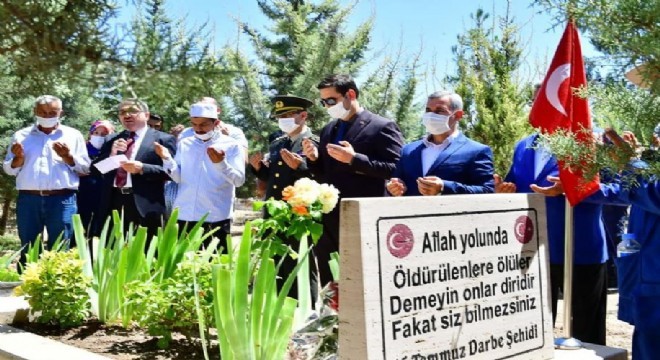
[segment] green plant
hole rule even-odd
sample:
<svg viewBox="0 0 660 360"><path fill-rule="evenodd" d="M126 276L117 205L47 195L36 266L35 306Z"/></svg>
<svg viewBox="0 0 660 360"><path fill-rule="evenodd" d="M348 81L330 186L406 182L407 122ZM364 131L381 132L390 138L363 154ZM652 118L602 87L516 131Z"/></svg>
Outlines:
<svg viewBox="0 0 660 360"><path fill-rule="evenodd" d="M297 273L301 266L301 261L290 275L278 294L276 286L277 269L268 249L257 251L258 256L251 256L253 240L248 222L235 257L229 246L229 253L221 255L219 263L212 265L214 301L214 314L222 360L241 359L281 359L287 347L292 330L297 301L287 296ZM307 252L300 257L305 260ZM248 293L252 289L251 297Z"/></svg>
<svg viewBox="0 0 660 360"><path fill-rule="evenodd" d="M17 250L21 248L21 244L20 240L17 236L13 235L4 235L0 236L0 251L7 250Z"/></svg>
<svg viewBox="0 0 660 360"><path fill-rule="evenodd" d="M90 314L90 300L87 290L91 284L91 278L83 274L83 262L79 257L76 249L64 252L45 251L38 262L28 264L22 276L23 283L18 292L25 295L31 307L31 311L37 314L37 322L57 324L63 327L67 327L80 325Z"/></svg>
<svg viewBox="0 0 660 360"><path fill-rule="evenodd" d="M20 280L20 276L15 270L8 268L0 268L0 282L16 282Z"/></svg>
<svg viewBox="0 0 660 360"><path fill-rule="evenodd" d="M10 282L14 282L20 280L20 275L16 272L17 271L9 266L18 259L20 255L20 248L19 250L6 254L0 257L0 281Z"/></svg>
<svg viewBox="0 0 660 360"><path fill-rule="evenodd" d="M136 311L132 314L139 326L147 329L150 335L161 336L158 342L159 348L167 348L171 340L172 331L177 331L187 335L194 331L199 322L195 296L199 294L199 307L205 324L211 324L213 320L212 315L213 297L211 289L211 265L204 255L191 253L178 265L172 276L159 283L156 278L148 282L134 281L128 284L126 292L127 305L135 307ZM204 334L208 332L208 328L203 330ZM195 290L200 289L210 289L208 290Z"/></svg>
<svg viewBox="0 0 660 360"><path fill-rule="evenodd" d="M131 228L124 232L123 221L118 212L114 211L112 218L112 228L110 228L110 218L106 222L99 237L92 239L93 259L84 236L84 228L78 215L74 215L73 220L77 243L81 258L85 260L85 273L93 279L90 291L93 312L102 322L109 323L120 321L126 328L133 319L133 313L141 311L139 302L127 303L126 295L127 283L153 281L158 285L173 275L186 252L198 250L203 242L212 232L204 234L200 221L189 231L183 231L180 235L177 222L178 210L175 209L167 223L151 241L145 253L147 234L145 227ZM207 261L218 243L219 239L213 239L208 249L200 255Z"/></svg>

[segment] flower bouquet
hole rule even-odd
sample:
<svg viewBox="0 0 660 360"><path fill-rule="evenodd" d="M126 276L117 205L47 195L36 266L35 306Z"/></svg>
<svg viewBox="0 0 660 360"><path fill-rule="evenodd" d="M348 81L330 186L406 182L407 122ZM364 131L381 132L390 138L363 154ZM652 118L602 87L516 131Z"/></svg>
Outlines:
<svg viewBox="0 0 660 360"><path fill-rule="evenodd" d="M272 199L260 202L255 202L254 207L256 211L266 207L266 218L261 222L252 222L259 232L258 236L265 240L277 239L278 235L283 235L300 239L307 235L311 236L313 243L317 242L322 233L321 219L323 214L330 213L338 203L339 192L334 186L326 184L320 184L308 178L303 178L296 181L293 186L287 186L282 192L282 200L276 200Z"/></svg>

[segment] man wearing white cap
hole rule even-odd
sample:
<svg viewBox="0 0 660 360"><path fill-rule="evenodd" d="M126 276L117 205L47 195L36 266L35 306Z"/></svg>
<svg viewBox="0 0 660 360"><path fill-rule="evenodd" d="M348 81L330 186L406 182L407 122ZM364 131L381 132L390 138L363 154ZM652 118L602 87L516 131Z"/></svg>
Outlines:
<svg viewBox="0 0 660 360"><path fill-rule="evenodd" d="M214 235L222 240L221 244L225 246L226 236L230 234L230 228L235 198L235 188L243 184L245 179L245 163L240 144L233 139L217 130L219 124L217 108L214 104L199 102L190 107L190 123L194 136L182 137L177 146L176 155L174 159L164 146L156 146L156 151L163 160L166 168L172 178L180 186L173 206L179 209L179 223L181 228L187 225L189 229L206 214L206 218L203 226L206 231L217 228Z"/></svg>

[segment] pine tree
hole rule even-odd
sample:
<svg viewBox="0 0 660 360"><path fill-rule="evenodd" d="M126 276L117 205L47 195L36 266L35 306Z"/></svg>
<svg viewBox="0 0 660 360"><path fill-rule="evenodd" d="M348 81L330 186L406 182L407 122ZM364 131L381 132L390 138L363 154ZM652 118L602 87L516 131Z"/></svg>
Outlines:
<svg viewBox="0 0 660 360"><path fill-rule="evenodd" d="M494 154L496 174L506 174L510 165L515 142L532 131L527 119L527 106L531 93L530 85L521 85L516 72L520 66L522 49L516 35L518 30L509 14L509 9L503 19L499 19L497 28L487 26L486 21L490 16L480 8L471 16L475 26L458 36L458 45L452 49L456 59L458 68L456 75L448 79L455 87L456 92L463 97L465 115L461 121L466 135L491 147Z"/></svg>

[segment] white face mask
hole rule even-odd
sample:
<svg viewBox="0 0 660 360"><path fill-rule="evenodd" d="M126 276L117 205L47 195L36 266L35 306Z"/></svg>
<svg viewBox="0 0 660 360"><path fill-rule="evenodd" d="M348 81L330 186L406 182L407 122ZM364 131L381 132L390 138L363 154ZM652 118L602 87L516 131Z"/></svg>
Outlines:
<svg viewBox="0 0 660 360"><path fill-rule="evenodd" d="M90 142L90 143L94 148L99 149L101 148L105 141L105 139L103 136L95 135L91 135Z"/></svg>
<svg viewBox="0 0 660 360"><path fill-rule="evenodd" d="M35 116L38 125L44 128L52 128L56 126L59 122L59 117L45 118L37 116Z"/></svg>
<svg viewBox="0 0 660 360"><path fill-rule="evenodd" d="M281 131L285 132L283 133L289 134L295 131L299 126L299 125L295 123L295 118L279 118L278 121L278 125Z"/></svg>
<svg viewBox="0 0 660 360"><path fill-rule="evenodd" d="M195 133L194 136L199 139L203 141L206 141L212 138L215 134L215 130L213 130L206 133L202 134Z"/></svg>
<svg viewBox="0 0 660 360"><path fill-rule="evenodd" d="M327 112L330 116L331 118L336 119L343 119L349 114L350 110L344 108L342 102L336 102L338 103L334 105L329 108L327 108Z"/></svg>
<svg viewBox="0 0 660 360"><path fill-rule="evenodd" d="M431 112L426 112L422 117L422 122L425 127L427 132L433 135L437 135L445 133L450 130L449 123L449 118L453 115L444 115L438 114Z"/></svg>

